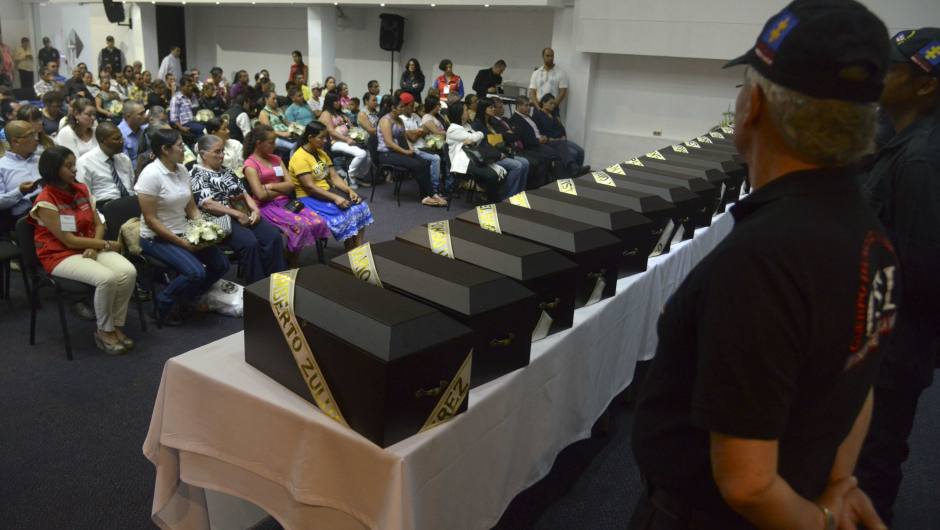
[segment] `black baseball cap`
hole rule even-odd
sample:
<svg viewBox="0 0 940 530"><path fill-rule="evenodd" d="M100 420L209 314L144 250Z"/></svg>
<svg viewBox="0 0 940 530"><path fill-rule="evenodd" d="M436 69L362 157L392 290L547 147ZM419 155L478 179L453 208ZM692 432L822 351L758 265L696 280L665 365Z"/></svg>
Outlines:
<svg viewBox="0 0 940 530"><path fill-rule="evenodd" d="M890 60L890 43L884 39L889 35L883 22L856 0L795 0L766 23L754 47L742 56L726 64L725 67L747 64L772 82L814 98L866 103L878 101L884 86L883 82Z"/></svg>
<svg viewBox="0 0 940 530"><path fill-rule="evenodd" d="M895 62L912 62L927 73L936 77L940 77L940 28L927 27L915 30L907 30L900 32L892 38L891 60Z"/></svg>

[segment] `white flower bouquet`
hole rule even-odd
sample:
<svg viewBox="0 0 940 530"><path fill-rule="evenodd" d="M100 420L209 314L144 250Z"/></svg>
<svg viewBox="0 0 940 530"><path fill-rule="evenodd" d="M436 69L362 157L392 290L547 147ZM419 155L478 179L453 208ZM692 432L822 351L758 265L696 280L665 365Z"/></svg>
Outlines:
<svg viewBox="0 0 940 530"><path fill-rule="evenodd" d="M189 227L184 237L190 244L200 247L213 245L219 242L226 237L224 230L216 224L204 219L188 220Z"/></svg>
<svg viewBox="0 0 940 530"><path fill-rule="evenodd" d="M293 122L288 127L288 131L292 137L300 137L304 132L305 128L297 122Z"/></svg>
<svg viewBox="0 0 940 530"><path fill-rule="evenodd" d="M117 99L110 102L107 108L108 111L115 115L121 115L123 110L123 101Z"/></svg>
<svg viewBox="0 0 940 530"><path fill-rule="evenodd" d="M209 109L201 109L195 114L194 120L199 123L204 123L214 118L215 116L213 111Z"/></svg>
<svg viewBox="0 0 940 530"><path fill-rule="evenodd" d="M348 137L354 141L358 144L365 144L368 138L368 133L363 129L359 127L354 127L348 130Z"/></svg>
<svg viewBox="0 0 940 530"><path fill-rule="evenodd" d="M427 149L432 150L439 150L443 148L446 143L445 137L441 135L433 134L428 136L424 139L424 143Z"/></svg>

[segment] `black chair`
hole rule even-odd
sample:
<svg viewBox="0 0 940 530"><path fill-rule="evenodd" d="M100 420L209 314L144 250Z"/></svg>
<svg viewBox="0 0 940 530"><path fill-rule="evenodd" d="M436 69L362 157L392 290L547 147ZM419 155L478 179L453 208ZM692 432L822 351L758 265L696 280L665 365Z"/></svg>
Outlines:
<svg viewBox="0 0 940 530"><path fill-rule="evenodd" d="M36 318L39 307L39 288L44 284L52 286L54 290L68 361L73 360L72 350L65 309L65 302L83 299L95 293L95 286L88 284L64 278L54 276L43 269L38 258L34 241L35 227L24 217L17 221L16 226L17 239L22 245L22 255L21 266L32 287L29 294L31 310L30 337L30 344L35 345ZM136 304L143 332L147 330L142 305L135 292L133 298Z"/></svg>
<svg viewBox="0 0 940 530"><path fill-rule="evenodd" d="M20 261L20 267L26 292L28 297L30 292L30 288L25 268L22 264L22 253L19 247L10 241L0 240L0 299L7 299L9 296L11 268L11 262L16 259Z"/></svg>
<svg viewBox="0 0 940 530"><path fill-rule="evenodd" d="M399 207L401 206L400 201L400 190L406 174L409 173L408 169L401 166L397 166L390 164L385 164L379 163L378 136L374 134L368 138L367 143L368 150L373 168L378 176L380 182L382 176L387 174L391 176L395 185L394 191ZM373 202L377 178L373 177L373 190L369 201Z"/></svg>
<svg viewBox="0 0 940 530"><path fill-rule="evenodd" d="M109 240L117 240L122 226L130 219L141 216L141 210L137 196L129 196L108 202L103 208L106 224L105 238ZM168 271L173 269L159 259L143 254L134 254L128 253L124 256L135 265L139 265L143 272L142 276L145 285L150 293L152 303L156 306L156 290L153 278L154 270ZM157 323L158 329L162 329L162 323L158 318ZM137 297L135 289L135 298Z"/></svg>

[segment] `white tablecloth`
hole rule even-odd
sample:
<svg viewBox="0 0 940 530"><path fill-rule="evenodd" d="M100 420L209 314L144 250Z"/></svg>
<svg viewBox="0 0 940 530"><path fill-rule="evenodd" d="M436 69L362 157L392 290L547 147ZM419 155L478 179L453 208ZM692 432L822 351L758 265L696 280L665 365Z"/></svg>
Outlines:
<svg viewBox="0 0 940 530"><path fill-rule="evenodd" d="M729 232L734 220L725 213L690 240L673 246L671 253L650 260L647 272L619 280L617 296L575 312L573 328L533 344L530 365L471 391L468 412L439 427L410 438L383 450L324 416L317 408L245 363L241 332L172 359L166 364L143 452L158 468L152 514L159 527L176 530L209 529L204 488L221 491L258 504L289 530L337 526L323 520L324 506L354 517L354 526L385 529L488 528L496 523L512 498L547 474L560 450L590 435L590 428L615 396L631 382L637 360L652 358L656 347L655 325L662 305L693 266Z"/></svg>

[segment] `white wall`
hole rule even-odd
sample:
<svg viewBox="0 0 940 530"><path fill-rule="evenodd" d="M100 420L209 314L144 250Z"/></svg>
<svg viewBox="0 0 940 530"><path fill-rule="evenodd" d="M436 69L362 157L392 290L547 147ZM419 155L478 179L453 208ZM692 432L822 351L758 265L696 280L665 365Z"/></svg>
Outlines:
<svg viewBox="0 0 940 530"><path fill-rule="evenodd" d="M97 78L97 58L100 50L106 46L106 36L113 36L115 40L115 46L123 51L128 62L132 63L136 60L143 60L136 56L133 40L133 34L127 26L119 26L115 23L108 22L102 3L91 3L87 5L89 12L91 43L87 44L92 50L94 58L94 66L89 62L89 68ZM125 23L131 19L132 4L124 4L125 10Z"/></svg>

